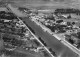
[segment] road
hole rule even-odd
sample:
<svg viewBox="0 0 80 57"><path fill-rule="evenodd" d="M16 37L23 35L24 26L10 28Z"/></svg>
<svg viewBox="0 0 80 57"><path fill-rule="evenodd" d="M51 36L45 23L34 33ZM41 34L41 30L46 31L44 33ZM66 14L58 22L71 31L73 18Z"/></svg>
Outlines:
<svg viewBox="0 0 80 57"><path fill-rule="evenodd" d="M80 56L80 50L75 47L68 42L66 41L64 37L60 37L52 32L51 31L50 29L49 29L45 26L39 22L34 18L31 18L31 21L33 21L37 24L44 30L45 30L50 34L52 35L53 33L53 35L56 39L60 41L65 45L71 49L72 51L76 53Z"/></svg>
<svg viewBox="0 0 80 57"><path fill-rule="evenodd" d="M40 27L36 24L27 18L26 18L21 19L25 22L25 24L29 25L35 32L35 34L39 37L40 37L46 42L47 46L52 48L57 54L58 55L60 55L62 57L78 57L76 53L75 53L67 47L64 45L54 37L48 33L43 31L41 28L42 27Z"/></svg>
<svg viewBox="0 0 80 57"><path fill-rule="evenodd" d="M52 56L50 57L54 57L54 55L52 55L50 51L49 51L47 47L45 47L45 45L34 35L26 25L27 24L23 23L23 21L18 17L17 17L21 22L21 23L25 24L24 25L30 32L34 37L42 46L43 48L44 46L44 49ZM7 9L11 12L15 14L13 15L16 15L8 6Z"/></svg>
<svg viewBox="0 0 80 57"><path fill-rule="evenodd" d="M44 49L52 56L50 57L54 57L54 55L52 55L50 51L49 51L47 47L45 47L43 43L32 33L28 27L24 24L22 20L19 19L21 18L18 18L24 25L34 37L42 46L43 48L44 46Z"/></svg>
<svg viewBox="0 0 80 57"><path fill-rule="evenodd" d="M59 41L51 35L49 33L45 32L40 28L42 27L40 27L36 24L30 20L26 18L23 18L23 21L25 21L25 23L29 25L35 32L35 34L39 37L40 37L45 41L47 45L53 49L57 54L57 55L61 55L63 57L77 57L77 54L75 53L67 47L64 45Z"/></svg>

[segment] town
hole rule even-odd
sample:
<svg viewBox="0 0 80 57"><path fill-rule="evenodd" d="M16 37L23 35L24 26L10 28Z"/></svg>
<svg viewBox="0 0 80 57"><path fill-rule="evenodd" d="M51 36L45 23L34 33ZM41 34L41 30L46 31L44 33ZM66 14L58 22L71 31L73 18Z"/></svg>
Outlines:
<svg viewBox="0 0 80 57"><path fill-rule="evenodd" d="M29 21L34 23L36 26L37 27L39 26L43 31L44 32L49 34L58 40L60 44L65 46L67 47L79 56L80 56L80 38L79 40L80 32L80 25L79 20L80 22L79 17L80 13L79 13L80 11L77 9L71 8L65 9L61 8L63 9L56 9L54 12L50 13L40 12L40 10L37 10L30 9L22 7L18 7L16 11L22 13L22 15L24 15L27 17L20 17L16 15L20 13L13 12L14 10L10 7L11 5L10 4L5 6L6 10L4 11L5 10L0 10L0 35L1 39L0 41L2 42L3 46L2 50L1 51L2 51L2 55L0 56L6 56L4 55L9 53L7 52L16 52L12 54L16 55L14 54L17 53L28 54L28 57L30 56L31 57L55 57L59 57L59 56L56 50L54 50L51 46L53 45L49 46L48 45L50 44L45 43L48 41L44 41L44 39L36 34L36 30L35 32L33 28L32 30L32 26L29 26L28 21L27 22L24 20L23 19L29 20ZM55 46L57 46L56 43L55 44L54 42ZM42 11L47 11L45 10L41 10ZM4 48L5 50L4 52L3 50ZM34 25L33 27L35 27ZM21 56L23 56L22 54ZM25 55L24 57L26 57ZM71 57L73 57L72 55ZM43 34L44 36L44 33ZM49 42L49 39L48 40Z"/></svg>
<svg viewBox="0 0 80 57"><path fill-rule="evenodd" d="M76 51L80 51L80 38L79 40L80 32L80 23L79 20L80 22L79 17L80 12L79 14L80 11L77 9L70 8L66 9L56 9L55 12L51 13L44 13L36 11L37 12L32 12L32 14L30 11L32 10L22 9L24 8L18 10L22 11L24 13L28 14L29 16L30 14L29 19L34 22L42 28L45 32L49 32L50 34L54 36L59 40L62 42L62 41L66 41L70 44L76 49L78 50ZM29 12L30 12L30 13L26 13Z"/></svg>
<svg viewBox="0 0 80 57"><path fill-rule="evenodd" d="M52 53L49 51L50 50L45 50L48 49L35 38L38 38L33 35L35 34L32 34L32 33L29 29L19 18L20 17L18 17L14 14L12 12L6 11L0 11L0 34L1 40L0 41L3 41L4 42L4 46L6 51L5 53L7 54L7 51L12 52L12 51L19 52L19 51L27 53L30 55L32 55L30 53L34 54L30 57L33 57L33 55L36 57L36 56L49 57L54 56L54 55L50 55L48 52ZM54 52L53 54L55 54L56 57L56 55L55 52L53 51L51 52Z"/></svg>

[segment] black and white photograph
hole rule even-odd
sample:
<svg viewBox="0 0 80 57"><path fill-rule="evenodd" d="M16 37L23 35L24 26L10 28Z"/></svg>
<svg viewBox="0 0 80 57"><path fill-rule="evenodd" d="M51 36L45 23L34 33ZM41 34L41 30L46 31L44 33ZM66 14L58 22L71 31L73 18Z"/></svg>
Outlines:
<svg viewBox="0 0 80 57"><path fill-rule="evenodd" d="M80 57L80 0L0 0L0 57Z"/></svg>

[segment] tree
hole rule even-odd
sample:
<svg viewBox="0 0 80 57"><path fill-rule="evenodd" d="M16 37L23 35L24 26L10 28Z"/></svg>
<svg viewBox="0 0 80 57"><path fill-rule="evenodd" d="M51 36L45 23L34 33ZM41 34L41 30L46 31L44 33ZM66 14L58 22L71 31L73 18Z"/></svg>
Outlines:
<svg viewBox="0 0 80 57"><path fill-rule="evenodd" d="M75 22L72 22L73 25L75 25Z"/></svg>

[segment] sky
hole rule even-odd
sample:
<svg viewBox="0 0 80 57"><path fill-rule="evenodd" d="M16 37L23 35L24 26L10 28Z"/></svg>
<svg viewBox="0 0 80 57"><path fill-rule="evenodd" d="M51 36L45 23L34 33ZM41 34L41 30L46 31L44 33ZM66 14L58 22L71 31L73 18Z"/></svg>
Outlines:
<svg viewBox="0 0 80 57"><path fill-rule="evenodd" d="M15 5L22 6L29 7L33 8L31 7L40 9L43 8L52 8L55 7L53 8L58 7L73 7L80 8L80 7L76 5L80 5L79 2L79 0L0 0L2 1L13 2L17 4Z"/></svg>

